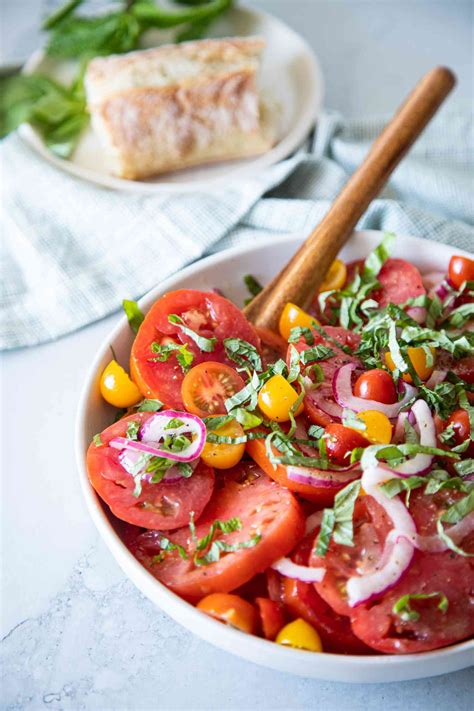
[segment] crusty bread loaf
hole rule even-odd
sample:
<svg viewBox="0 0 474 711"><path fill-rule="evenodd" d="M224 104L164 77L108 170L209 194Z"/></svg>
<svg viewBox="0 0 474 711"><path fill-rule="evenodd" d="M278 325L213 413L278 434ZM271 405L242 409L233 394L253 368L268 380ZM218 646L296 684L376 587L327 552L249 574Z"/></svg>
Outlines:
<svg viewBox="0 0 474 711"><path fill-rule="evenodd" d="M101 138L113 173L124 178L137 179L206 162L251 156L265 152L272 146L271 132L262 123L256 80L260 54L265 44L260 38L236 38L232 39L197 41L91 60L85 78L88 105L94 128Z"/></svg>

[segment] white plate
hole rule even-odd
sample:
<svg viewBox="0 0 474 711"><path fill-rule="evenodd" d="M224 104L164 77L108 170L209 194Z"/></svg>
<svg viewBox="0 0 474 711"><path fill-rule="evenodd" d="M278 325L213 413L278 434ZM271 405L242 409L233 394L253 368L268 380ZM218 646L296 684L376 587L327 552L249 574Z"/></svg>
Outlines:
<svg viewBox="0 0 474 711"><path fill-rule="evenodd" d="M112 518L89 484L85 464L85 454L94 434L101 431L112 422L115 411L101 399L98 383L101 372L110 359L110 348L112 344L119 360L127 364L133 338L126 317L122 318L100 348L88 374L79 405L76 427L76 452L81 483L89 511L102 537L124 572L146 596L177 621L202 638L227 651L262 665L307 677L346 682L378 682L401 681L432 676L459 670L474 664L474 641L466 641L441 650L413 655L350 656L329 654L316 654L287 648L235 630L209 618L162 585L128 551L115 530ZM273 241L270 253L267 245L233 249L201 260L161 283L139 302L145 313L158 297L167 291L180 288L208 289L218 287L233 300L241 304L245 296L241 276L251 272L264 283L268 282L294 252L302 237L287 236ZM445 269L454 250L442 244L433 244L414 237L398 237L395 256L411 259L424 271L439 271ZM374 231L356 232L341 254L343 259L350 260L363 257L381 241L382 233Z"/></svg>
<svg viewBox="0 0 474 711"><path fill-rule="evenodd" d="M212 26L210 35L217 37L259 35L266 39L267 45L264 52L259 82L263 98L273 107L277 142L268 152L255 158L221 162L166 174L148 180L134 181L117 178L108 174L102 149L98 140L91 128L86 129L72 158L66 161L53 155L45 146L39 134L28 123L20 126L20 135L43 157L58 167L81 178L107 187L142 192L178 192L217 188L248 177L286 157L298 147L308 134L321 108L323 96L323 81L319 63L305 40L285 24L271 15L239 6L230 10ZM25 66L25 73L40 72L69 83L78 68L74 62L52 59L40 51L31 56ZM151 30L144 39L144 47L154 46L170 40L170 34Z"/></svg>

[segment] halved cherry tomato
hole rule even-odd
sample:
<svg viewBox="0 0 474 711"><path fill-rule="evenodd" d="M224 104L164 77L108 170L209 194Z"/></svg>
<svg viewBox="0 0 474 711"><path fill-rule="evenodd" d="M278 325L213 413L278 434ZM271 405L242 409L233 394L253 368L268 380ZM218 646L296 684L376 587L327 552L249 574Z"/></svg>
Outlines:
<svg viewBox="0 0 474 711"><path fill-rule="evenodd" d="M357 413L357 420L360 420L365 425L365 429L360 433L370 442L376 444L389 444L391 441L393 427L386 415L376 410L368 410ZM354 431L359 431L355 428L354 426Z"/></svg>
<svg viewBox="0 0 474 711"><path fill-rule="evenodd" d="M214 471L201 461L190 478L184 478L174 482L151 483L143 480L140 496L134 496L135 483L133 476L122 467L119 457L119 450L108 446L110 440L116 437L125 437L129 422L145 423L154 414L145 412L134 414L121 419L102 432L100 436L101 444L97 447L93 442L89 447L86 461L89 480L97 493L109 507L116 517L129 523L146 528L161 530L171 530L188 524L190 513L194 512L196 519L200 516L211 497L214 486Z"/></svg>
<svg viewBox="0 0 474 711"><path fill-rule="evenodd" d="M258 397L258 405L263 414L270 420L280 422L287 422L290 418L290 411L298 400L299 395L295 388L280 374L276 374L269 379L263 386L259 392ZM304 406L302 401L294 414L297 415L303 411Z"/></svg>
<svg viewBox="0 0 474 711"><path fill-rule="evenodd" d="M424 381L428 380L434 370L436 359L436 353L434 348L429 346L433 356L432 363L428 366L426 351L421 347L410 347L407 349L407 353L415 371L421 380ZM389 350L385 354L385 361L390 370L395 370L395 365ZM404 373L402 377L405 382L412 383L412 378L409 373Z"/></svg>
<svg viewBox="0 0 474 711"><path fill-rule="evenodd" d="M354 394L358 397L369 400L373 400L387 404L394 404L397 400L397 394L394 382L392 378L388 372L382 369L377 368L365 372L359 376L354 385Z"/></svg>
<svg viewBox="0 0 474 711"><path fill-rule="evenodd" d="M219 539L231 546L249 542L257 536L261 536L253 545L239 549L234 552L223 552L218 560L205 565L196 566L193 561L194 553L193 543L188 526L169 534L169 540L184 547L189 557L184 559L175 551L169 551L161 562L156 562L156 555L160 553L160 535L156 531L130 532L127 544L134 554L156 578L186 599L195 602L212 592L231 592L243 585L257 574L264 571L277 559L288 554L303 535L305 519L301 506L291 492L269 479L257 465L243 461L217 479L214 495L196 524L196 537L200 539L209 534L211 525L217 520L226 521L235 517L241 520L241 529L227 534L219 534Z"/></svg>
<svg viewBox="0 0 474 711"><path fill-rule="evenodd" d="M347 275L347 269L345 263L339 259L334 260L326 274L322 283L319 289L320 294L325 291L336 290L341 289L345 283Z"/></svg>
<svg viewBox="0 0 474 711"><path fill-rule="evenodd" d="M285 618L283 606L279 603L268 598L262 597L257 597L255 600L259 613L261 626L265 639L274 640L279 632L285 624Z"/></svg>
<svg viewBox="0 0 474 711"><path fill-rule="evenodd" d="M207 361L192 368L186 375L182 383L181 390L182 400L187 411L202 417L218 414L226 414L225 401L237 392L245 387L245 383L235 369L218 362Z"/></svg>
<svg viewBox="0 0 474 711"><path fill-rule="evenodd" d="M257 630L257 614L253 605L237 595L222 593L214 593L205 597L197 603L196 607L203 612L217 620L227 624L249 634L255 634Z"/></svg>
<svg viewBox="0 0 474 711"><path fill-rule="evenodd" d="M368 447L369 441L357 431L349 428L337 423L331 423L326 426L324 436L326 443L327 453L332 462L340 466L347 466L350 462L350 456L353 449L361 447Z"/></svg>
<svg viewBox="0 0 474 711"><path fill-rule="evenodd" d="M273 363L280 358L285 359L288 347L287 343L280 335L265 327L256 327L257 333L261 341L261 350L265 366Z"/></svg>
<svg viewBox="0 0 474 711"><path fill-rule="evenodd" d="M323 649L320 637L314 627L301 618L298 618L281 629L276 638L276 642L282 645L313 652L322 652Z"/></svg>
<svg viewBox="0 0 474 711"><path fill-rule="evenodd" d="M467 411L462 409L458 409L452 413L447 422L447 426L453 425L455 444L458 445L462 443L470 437L470 426L469 417ZM471 441L464 455L467 457L474 457L474 441Z"/></svg>
<svg viewBox="0 0 474 711"><path fill-rule="evenodd" d="M450 260L448 271L449 280L456 289L459 289L464 281L474 281L474 260L467 257L453 255Z"/></svg>
<svg viewBox="0 0 474 711"><path fill-rule="evenodd" d="M177 360L176 351L169 353L166 360L158 361L151 347L155 342L161 345L166 345L168 337L180 345L185 345L188 353L193 355L193 366L206 361L220 362L231 366L236 365L227 356L223 340L230 337L239 338L249 342L259 350L260 341L253 326L248 322L242 312L232 303L218 294L188 289L183 289L168 293L158 299L149 311L140 327L132 347L130 365L131 376L145 397L157 398L173 409L183 409L181 394L181 386L184 376L183 370ZM168 317L173 314L179 316L187 327L194 331L198 336L217 339L211 352L203 352L189 335L185 334L178 323L170 323Z"/></svg>
<svg viewBox="0 0 474 711"><path fill-rule="evenodd" d="M142 398L141 393L137 386L126 372L114 358L106 367L102 373L100 380L100 389L102 397L109 403L118 408L128 408L138 403Z"/></svg>
<svg viewBox="0 0 474 711"><path fill-rule="evenodd" d="M283 465L274 466L268 457L264 440L260 439L255 439L247 442L246 447L246 451L259 466L265 471L267 475L286 488L298 494L305 499L321 506L329 506L333 503L335 494L345 485L343 483L340 487L317 487L307 484L296 482L288 478L287 471L287 467ZM274 447L272 452L277 456L282 456Z"/></svg>
<svg viewBox="0 0 474 711"><path fill-rule="evenodd" d="M281 314L279 322L279 330L282 337L287 341L290 335L292 328L299 327L306 327L311 329L315 323L318 324L318 321L312 316L296 305L288 301Z"/></svg>
<svg viewBox="0 0 474 711"><path fill-rule="evenodd" d="M232 444L226 443L218 443L206 442L203 450L201 454L201 459L209 466L219 469L228 469L236 465L242 458L245 451L245 443ZM244 436L244 431L241 425L235 420L233 420L212 431L212 433L221 436L236 438Z"/></svg>

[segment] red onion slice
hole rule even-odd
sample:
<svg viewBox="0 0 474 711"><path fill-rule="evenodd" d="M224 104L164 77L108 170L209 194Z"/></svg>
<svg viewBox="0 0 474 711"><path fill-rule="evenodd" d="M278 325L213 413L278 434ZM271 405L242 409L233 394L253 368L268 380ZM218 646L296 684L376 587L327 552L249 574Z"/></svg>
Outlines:
<svg viewBox="0 0 474 711"><path fill-rule="evenodd" d="M427 403L423 400L417 400L411 408L411 412L415 418L420 435L419 443L423 446L432 447L436 447L436 429L431 411ZM424 474L431 468L433 460L433 455L420 453L403 463L395 467L390 467L391 470L404 477Z"/></svg>
<svg viewBox="0 0 474 711"><path fill-rule="evenodd" d="M287 466L287 475L290 480L303 484L311 486L324 488L339 487L343 486L360 477L360 465L357 463L346 468L335 470L324 470L316 468L297 466Z"/></svg>
<svg viewBox="0 0 474 711"><path fill-rule="evenodd" d="M146 473L146 468L148 464L148 460L144 460L142 467L137 469L139 461L143 454L143 452L130 449L122 449L119 454L119 460L123 468L130 474L134 476L140 475L141 479L148 482L152 482L153 473ZM175 483L184 477L176 465L172 465L167 471L160 483ZM189 464L193 470L197 467L198 460L195 460Z"/></svg>
<svg viewBox="0 0 474 711"><path fill-rule="evenodd" d="M460 521L444 531L455 544L458 545L474 530L474 512L471 512ZM437 534L429 536L422 536L416 533L410 540L417 549L430 553L435 553L447 551L448 547Z"/></svg>
<svg viewBox="0 0 474 711"><path fill-rule="evenodd" d="M373 572L348 578L346 587L349 606L354 607L373 598L378 597L396 584L410 565L415 550L410 540L416 533L416 528L413 519L401 500L397 498L391 499L385 495L379 485L391 478L389 472L381 467L370 467L362 474L361 485L365 492L373 497L384 509L392 521L394 527L387 536L383 552L379 564Z"/></svg>
<svg viewBox="0 0 474 711"><path fill-rule="evenodd" d="M310 583L317 582L321 582L325 573L325 568L312 568L296 564L288 558L283 557L274 562L271 567L282 575L286 577Z"/></svg>
<svg viewBox="0 0 474 711"><path fill-rule="evenodd" d="M409 384L402 382L404 392L403 399L393 404L387 404L372 400L368 400L354 396L352 391L351 376L356 367L354 363L349 363L342 366L335 371L332 385L334 397L338 404L342 407L347 408L355 412L367 410L375 410L383 413L389 418L393 418L397 417L400 411L404 408L417 392L416 388Z"/></svg>
<svg viewBox="0 0 474 711"><path fill-rule="evenodd" d="M420 325L425 323L427 315L427 310L423 307L411 307L407 309L407 314Z"/></svg>
<svg viewBox="0 0 474 711"><path fill-rule="evenodd" d="M408 419L409 412L401 412L398 416L392 437L392 442L396 444L400 443L405 441L405 423Z"/></svg>
<svg viewBox="0 0 474 711"><path fill-rule="evenodd" d="M425 384L427 388L432 389L437 385L444 381L447 375L447 370L434 370L430 377Z"/></svg>
<svg viewBox="0 0 474 711"><path fill-rule="evenodd" d="M306 388L305 398L309 399L315 406L334 420L339 421L342 419L342 407L334 401L333 390L331 384L323 382L316 387L310 387Z"/></svg>
<svg viewBox="0 0 474 711"><path fill-rule="evenodd" d="M323 514L322 510L314 513L307 517L306 521L305 530L305 535L307 535L315 530L320 527L322 520Z"/></svg>

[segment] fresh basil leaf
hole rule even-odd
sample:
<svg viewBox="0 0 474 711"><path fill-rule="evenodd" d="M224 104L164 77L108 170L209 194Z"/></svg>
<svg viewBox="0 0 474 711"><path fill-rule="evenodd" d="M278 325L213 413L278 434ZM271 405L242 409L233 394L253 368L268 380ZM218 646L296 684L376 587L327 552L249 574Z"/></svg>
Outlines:
<svg viewBox="0 0 474 711"><path fill-rule="evenodd" d="M223 340L225 350L227 357L235 362L240 366L246 368L250 366L257 371L262 371L262 359L256 347L244 340L239 338L227 338Z"/></svg>
<svg viewBox="0 0 474 711"><path fill-rule="evenodd" d="M156 399L145 399L138 405L137 410L139 412L156 412L160 410L163 406L163 404L160 400Z"/></svg>
<svg viewBox="0 0 474 711"><path fill-rule="evenodd" d="M93 442L96 447L98 447L102 445L103 443L101 438L101 434L95 434L93 437Z"/></svg>
<svg viewBox="0 0 474 711"><path fill-rule="evenodd" d="M325 431L326 430L322 427L317 425L311 425L308 430L308 435L313 438L319 440L323 435Z"/></svg>
<svg viewBox="0 0 474 711"><path fill-rule="evenodd" d="M365 279L377 277L383 265L392 252L396 241L396 237L394 233L389 233L385 233L382 241L368 256L365 260L362 274L362 278Z"/></svg>
<svg viewBox="0 0 474 711"><path fill-rule="evenodd" d="M474 554L468 553L459 548L452 540L449 535L449 530L444 529L443 523L456 524L474 510L474 488L469 494L458 501L450 507L438 518L437 525L437 532L442 541L452 550L456 553L465 557L473 557Z"/></svg>
<svg viewBox="0 0 474 711"><path fill-rule="evenodd" d="M143 313L137 303L137 302L130 300L123 300L122 304L130 326L132 330L135 334L137 333L139 328L145 317Z"/></svg>
<svg viewBox="0 0 474 711"><path fill-rule="evenodd" d="M422 593L406 594L399 598L392 608L392 612L398 616L404 621L416 621L420 618L420 614L410 606L411 600L425 600L439 597L438 609L444 614L447 612L449 605L448 599L444 593L440 592L432 592L430 593Z"/></svg>
<svg viewBox="0 0 474 711"><path fill-rule="evenodd" d="M316 555L320 556L324 556L328 549L335 524L335 515L333 509L324 509L320 530L317 538L315 550Z"/></svg>
<svg viewBox="0 0 474 711"><path fill-rule="evenodd" d="M299 367L300 359L300 355L298 351L294 345L289 345L289 358L288 377L287 379L289 383L293 382L298 378L300 371L300 365Z"/></svg>
<svg viewBox="0 0 474 711"><path fill-rule="evenodd" d="M454 463L454 467L456 471L461 477L465 477L474 473L474 458L470 458Z"/></svg>
<svg viewBox="0 0 474 711"><path fill-rule="evenodd" d="M263 289L262 285L259 282L254 276L247 274L243 278L244 283L248 290L251 296L254 297L260 293Z"/></svg>
<svg viewBox="0 0 474 711"><path fill-rule="evenodd" d="M262 537L259 533L251 537L248 541L242 541L235 544L229 544L219 539L212 542L207 553L201 556L196 553L194 557L194 564L197 566L208 565L219 560L220 560L221 553L231 553L239 551L239 550L251 548L258 544Z"/></svg>
<svg viewBox="0 0 474 711"><path fill-rule="evenodd" d="M325 509L321 528L316 545L316 555L325 555L332 535L335 543L348 546L353 546L353 515L355 503L360 492L361 482L358 480L349 484L335 495L333 509Z"/></svg>
<svg viewBox="0 0 474 711"><path fill-rule="evenodd" d="M244 430L251 429L259 426L263 422L262 417L254 413L249 411L244 408L234 408L229 414L240 424L241 424Z"/></svg>
<svg viewBox="0 0 474 711"><path fill-rule="evenodd" d="M191 366L194 360L194 355L189 349L188 344L169 343L161 344L154 342L151 345L151 351L157 355L153 358L148 359L151 362L163 362L168 361L173 354L175 355L178 363L181 367L183 373L187 373Z"/></svg>
<svg viewBox="0 0 474 711"><path fill-rule="evenodd" d="M318 361L322 361L335 356L336 354L334 350L330 348L323 345L319 345L303 350L300 355L300 359L303 365L307 365L313 362Z"/></svg>
<svg viewBox="0 0 474 711"><path fill-rule="evenodd" d="M130 421L127 426L126 433L126 438L132 440L137 440L138 438L138 434L141 424L139 421Z"/></svg>
<svg viewBox="0 0 474 711"><path fill-rule="evenodd" d="M290 335L288 339L288 343L297 343L303 337L307 345L314 345L314 336L310 328L306 327L293 327L290 332Z"/></svg>
<svg viewBox="0 0 474 711"><path fill-rule="evenodd" d="M179 316L175 314L170 314L168 317L168 321L173 324L178 325L182 332L194 341L194 342L202 352L213 352L218 339L214 337L209 338L201 336L197 333L185 325L183 319Z"/></svg>

